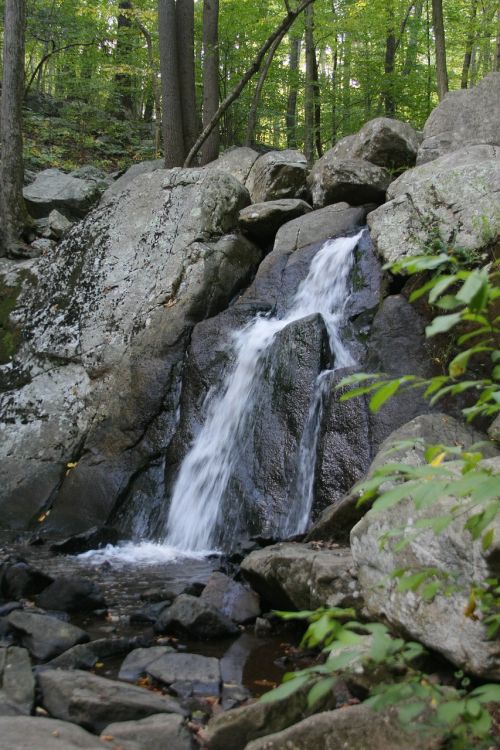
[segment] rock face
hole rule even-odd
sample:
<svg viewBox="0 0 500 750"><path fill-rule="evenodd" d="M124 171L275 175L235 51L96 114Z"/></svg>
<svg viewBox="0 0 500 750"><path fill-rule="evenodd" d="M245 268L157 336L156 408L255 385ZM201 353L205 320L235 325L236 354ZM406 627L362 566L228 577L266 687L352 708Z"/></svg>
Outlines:
<svg viewBox="0 0 500 750"><path fill-rule="evenodd" d="M98 198L101 192L96 182L66 174L57 169L48 169L38 173L35 180L22 191L30 214L36 218L48 216L55 209L68 218L81 218L87 213Z"/></svg>
<svg viewBox="0 0 500 750"><path fill-rule="evenodd" d="M45 508L53 507L44 527L61 534L81 532L106 521L118 497L126 498L131 477L141 475L167 444L174 425L181 364L193 324L206 316L215 315L247 280L260 259L261 251L239 236L227 234L236 223L239 212L249 201L248 194L234 178L216 171L162 170L139 176L130 186L75 227L50 261L41 259L36 267L29 264L30 282L21 293L22 279L7 274L7 285L14 295L12 323L21 343L2 370L5 391L0 403L2 417L0 503L2 525L24 528Z"/></svg>
<svg viewBox="0 0 500 750"><path fill-rule="evenodd" d="M337 159L362 159L382 167L393 169L414 166L422 136L406 123L390 118L380 117L369 121L354 135L343 138L328 152Z"/></svg>
<svg viewBox="0 0 500 750"><path fill-rule="evenodd" d="M108 202L114 197L123 192L135 178L141 175L150 173L164 168L164 161L163 159L145 161L134 164L112 184L108 188L104 193L101 200L103 203Z"/></svg>
<svg viewBox="0 0 500 750"><path fill-rule="evenodd" d="M422 164L469 145L480 144L489 144L500 147L500 136L498 125L500 118L500 73L492 72L477 85L469 89L449 92L441 103L433 110L424 127L424 137L418 153L417 164Z"/></svg>
<svg viewBox="0 0 500 750"><path fill-rule="evenodd" d="M480 251L493 242L499 233L498 206L498 192L500 188L500 150L497 146L473 145L446 155L408 171L390 185L388 192L388 202L368 215L368 222L376 248L385 261L392 262L402 257L422 253L439 236L445 246L454 245L470 251Z"/></svg>
<svg viewBox="0 0 500 750"><path fill-rule="evenodd" d="M375 165L363 159L355 158L344 158L340 159L334 154L332 149L316 162L309 177L309 182L314 208L320 208L329 204L345 201L353 205L359 205L372 202L379 203L384 201L386 192L391 180L389 172L383 168Z"/></svg>
<svg viewBox="0 0 500 750"><path fill-rule="evenodd" d="M292 150L272 151L259 157L252 166L245 184L250 194L252 203L258 203L286 198L302 198L306 191L307 163L305 156L298 151Z"/></svg>
<svg viewBox="0 0 500 750"><path fill-rule="evenodd" d="M351 553L348 548L318 549L313 545L302 545L291 543L280 543L251 553L241 564L241 569L245 577L266 601L282 609L291 608L308 610L324 606L354 606L360 602Z"/></svg>
<svg viewBox="0 0 500 750"><path fill-rule="evenodd" d="M132 685L116 682L77 670L51 670L39 674L38 679L42 695L42 703L52 717L72 722L94 732L101 732L109 723L141 719L159 713L173 713L183 715L185 713L174 699L165 697Z"/></svg>
<svg viewBox="0 0 500 750"><path fill-rule="evenodd" d="M214 169L226 172L230 174L238 180L241 184L245 185L251 170L254 164L260 156L258 152L251 148L247 147L236 147L229 149L219 156L219 158L205 166L205 169Z"/></svg>
<svg viewBox="0 0 500 750"><path fill-rule="evenodd" d="M452 524L438 534L426 530L415 538L402 550L396 551L388 544L381 548L379 542L382 535L392 528L412 529L419 520L426 518L436 518L452 514L457 502L456 498L444 496L427 508L419 510L409 501L405 500L385 512L369 511L351 531L351 548L358 571L359 581L368 610L374 617L382 617L429 647L440 652L454 664L483 677L498 679L500 674L500 653L498 642L487 640L485 627L480 619L468 617L466 613L471 588L479 581L497 577L500 572L498 546L500 523L497 517L492 523L494 530L493 544L486 550L482 549L481 540L474 541L464 527L469 511L464 510ZM455 421L442 415L428 415L412 422L391 436L384 447L384 452L395 440L422 437L426 443L456 444L461 438L465 448L478 437L470 429L460 432ZM426 601L415 591L398 591L398 580L389 574L396 569L419 570L426 567L434 568L449 575L457 584L457 590L447 597L439 590L434 598ZM399 454L393 454L388 458L381 452L372 466L372 470L389 460L419 465L424 463L422 446L416 442L415 448L408 444ZM500 458L496 457L484 461L498 475L500 467Z"/></svg>

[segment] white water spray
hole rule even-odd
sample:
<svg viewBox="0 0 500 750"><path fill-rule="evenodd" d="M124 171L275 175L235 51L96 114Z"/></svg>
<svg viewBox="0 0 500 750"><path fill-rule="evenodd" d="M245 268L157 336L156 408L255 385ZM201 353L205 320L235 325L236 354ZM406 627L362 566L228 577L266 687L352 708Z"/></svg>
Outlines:
<svg viewBox="0 0 500 750"><path fill-rule="evenodd" d="M206 421L182 464L174 489L166 526L165 544L186 551L206 550L212 546L221 503L233 468L238 457L241 440L259 388L259 376L265 361L265 356L277 333L293 322L314 314L321 314L327 327L336 368L352 366L355 362L340 339L340 327L343 320L343 311L348 295L348 281L354 260L353 252L361 236L362 231L355 236L327 241L314 257L307 277L300 285L290 308L283 319L258 317L234 335L236 364L224 383L222 391L211 403ZM297 522L302 528L305 510L301 510ZM298 529L289 529L289 533L297 533Z"/></svg>

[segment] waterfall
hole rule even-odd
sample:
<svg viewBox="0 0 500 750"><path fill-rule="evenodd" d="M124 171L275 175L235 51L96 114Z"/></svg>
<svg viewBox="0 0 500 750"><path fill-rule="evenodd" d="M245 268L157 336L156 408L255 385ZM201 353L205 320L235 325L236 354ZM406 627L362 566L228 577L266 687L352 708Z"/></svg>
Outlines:
<svg viewBox="0 0 500 750"><path fill-rule="evenodd" d="M353 252L362 234L360 231L356 236L326 241L314 257L307 276L300 286L284 318L258 316L234 335L236 363L224 382L221 391L211 402L205 423L181 466L174 488L166 525L165 544L184 551L209 550L212 544L221 502L233 467L238 457L242 436L259 388L259 379L265 360L265 356L277 333L291 323L310 315L320 313L326 324L336 368L351 366L355 362L340 338L340 327L343 320L343 311L349 293L348 282L354 259ZM306 432L310 437L303 441L298 484L305 495L301 508L293 514L295 528L288 527L286 532L295 533L306 525L312 497L312 455L318 438L319 418L313 419L314 412L319 413L323 388L319 387L316 402L312 404Z"/></svg>

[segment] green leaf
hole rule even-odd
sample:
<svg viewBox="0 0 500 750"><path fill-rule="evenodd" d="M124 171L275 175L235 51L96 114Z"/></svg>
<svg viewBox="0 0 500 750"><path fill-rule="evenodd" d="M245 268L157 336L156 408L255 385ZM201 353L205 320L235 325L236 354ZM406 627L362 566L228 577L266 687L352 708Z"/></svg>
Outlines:
<svg viewBox="0 0 500 750"><path fill-rule="evenodd" d="M331 691L335 683L335 678L324 678L316 683L311 689L308 694L307 701L310 708L312 707L325 696Z"/></svg>
<svg viewBox="0 0 500 750"><path fill-rule="evenodd" d="M401 384L401 379L395 379L397 380L390 381L377 390L375 394L372 397L369 403L369 407L372 412L377 412L388 399L397 392Z"/></svg>
<svg viewBox="0 0 500 750"><path fill-rule="evenodd" d="M260 697L260 702L265 703L269 703L287 698L298 690L310 679L310 675L303 675L303 676L295 678L281 684L281 685Z"/></svg>
<svg viewBox="0 0 500 750"><path fill-rule="evenodd" d="M449 287L452 284L457 280L457 276L455 273L454 275L446 276L441 277L433 287L428 297L429 303L433 305L440 295L444 293Z"/></svg>
<svg viewBox="0 0 500 750"><path fill-rule="evenodd" d="M482 685L475 689L470 693L470 697L476 698L479 702L484 703L494 702L496 703L500 702L500 684L495 684L494 683Z"/></svg>
<svg viewBox="0 0 500 750"><path fill-rule="evenodd" d="M422 702L412 703L404 706L398 709L398 713L400 721L404 724L408 724L409 723L418 716L422 714L426 707L426 703Z"/></svg>
<svg viewBox="0 0 500 750"><path fill-rule="evenodd" d="M479 311L483 309L486 304L488 297L488 276L485 269L481 269L472 271L460 290L456 296L458 300L468 305L472 310Z"/></svg>
<svg viewBox="0 0 500 750"><path fill-rule="evenodd" d="M464 699L459 701L451 701L442 703L438 706L436 714L438 721L439 721L447 725L451 725L455 723L458 718L462 716L465 710L465 703Z"/></svg>
<svg viewBox="0 0 500 750"><path fill-rule="evenodd" d="M494 535L494 529L490 528L484 535L481 540L482 548L484 551L488 550L492 543L493 543Z"/></svg>
<svg viewBox="0 0 500 750"><path fill-rule="evenodd" d="M426 336L431 337L440 333L447 332L459 322L462 317L460 313L454 313L454 314L439 316L433 319L432 323L426 327Z"/></svg>

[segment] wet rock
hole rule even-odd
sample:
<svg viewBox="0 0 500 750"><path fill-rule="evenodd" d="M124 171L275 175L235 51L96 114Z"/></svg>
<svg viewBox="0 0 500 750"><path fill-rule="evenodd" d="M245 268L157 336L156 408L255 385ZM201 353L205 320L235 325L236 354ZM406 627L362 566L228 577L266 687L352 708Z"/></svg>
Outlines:
<svg viewBox="0 0 500 750"><path fill-rule="evenodd" d="M155 632L161 633L172 632L178 632L191 635L196 638L205 639L222 638L236 635L239 631L235 624L221 612L207 603L195 597L185 594L181 594L170 607L163 611L155 625Z"/></svg>
<svg viewBox="0 0 500 750"><path fill-rule="evenodd" d="M118 677L121 680L128 682L135 682L146 674L147 668L161 657L174 650L169 647L157 646L146 648L141 648L135 649L129 653L121 665Z"/></svg>
<svg viewBox="0 0 500 750"><path fill-rule="evenodd" d="M130 618L131 624L137 624L146 623L150 624L156 622L161 614L162 611L171 605L172 601L170 600L165 600L155 603L149 604L141 609L131 613Z"/></svg>
<svg viewBox="0 0 500 750"><path fill-rule="evenodd" d="M498 680L500 676L500 647L498 641L488 639L486 627L480 618L467 615L471 591L478 582L497 578L500 572L500 521L497 516L488 526L493 529L493 542L485 551L481 544L481 539L473 540L465 525L468 518L478 509L465 507L451 524L437 534L427 529L413 538L408 534L408 544L402 549L395 549L391 543L381 546L380 540L391 528L412 529L421 520L453 516L453 511L461 500L452 496L441 496L427 508L417 509L411 501L404 500L385 512L369 511L351 532L351 547L367 609L372 616L383 619L425 645L443 655L456 666L483 678ZM415 571L428 567L444 574L457 584L450 593L440 588L432 599L424 600L418 591L402 591L398 589L399 580L390 574L397 569ZM485 460L484 464L490 468L496 477L500 479L500 457ZM448 464L453 471L454 461Z"/></svg>
<svg viewBox="0 0 500 750"><path fill-rule="evenodd" d="M424 127L423 140L418 153L417 164L422 164L438 158L448 153L457 151L465 146L479 144L488 144L500 146L500 136L497 123L500 119L500 73L494 71L472 88L449 92L440 104L433 110Z"/></svg>
<svg viewBox="0 0 500 750"><path fill-rule="evenodd" d="M250 741L274 732L278 732L312 713L313 709L308 706L307 697L313 683L311 681L287 698L268 703L258 702L217 715L212 718L203 733L203 739L210 750L243 750ZM314 710L318 711L333 707L336 703L332 694L324 697L315 705Z"/></svg>
<svg viewBox="0 0 500 750"><path fill-rule="evenodd" d="M218 659L195 654L181 653L167 653L148 664L146 671L150 676L168 686L178 682L189 683L191 693L196 696L219 696L221 688L221 673Z"/></svg>
<svg viewBox="0 0 500 750"><path fill-rule="evenodd" d="M76 723L96 733L101 732L109 723L142 719L154 714L169 713L184 715L184 711L174 699L165 697L139 687L111 680L81 671L50 670L37 675L42 697L42 704L52 717Z"/></svg>
<svg viewBox="0 0 500 750"><path fill-rule="evenodd" d="M487 145L471 145L408 171L391 184L387 194L388 202L368 215L368 222L374 243L380 256L387 262L393 262L401 258L421 253L439 237L446 247L450 245L474 252L482 252L498 234L498 192L500 188L500 151L498 147Z"/></svg>
<svg viewBox="0 0 500 750"><path fill-rule="evenodd" d="M45 718L35 717L0 717L0 750L40 750L103 750L103 743L96 737L72 723Z"/></svg>
<svg viewBox="0 0 500 750"><path fill-rule="evenodd" d="M272 151L262 155L254 162L245 184L250 194L252 203L257 203L288 198L301 198L306 194L307 160L303 154L295 150L285 150L281 151Z"/></svg>
<svg viewBox="0 0 500 750"><path fill-rule="evenodd" d="M430 734L413 730L410 735L401 724L396 713L376 712L363 705L356 705L333 711L318 713L278 733L252 741L245 746L245 750L319 750L334 750L343 747L353 750L366 750L367 746L374 750L399 750L403 747L411 746L413 750L436 750L442 745L442 736L437 732Z"/></svg>
<svg viewBox="0 0 500 750"><path fill-rule="evenodd" d="M363 159L376 165L390 169L395 169L414 166L418 149L422 141L422 135L416 131L408 124L391 118L381 117L368 121L355 135L342 138L328 153L337 159Z"/></svg>
<svg viewBox="0 0 500 750"><path fill-rule="evenodd" d="M0 618L4 618L11 612L16 610L23 609L22 603L18 602L9 602L6 604L0 605Z"/></svg>
<svg viewBox="0 0 500 750"><path fill-rule="evenodd" d="M348 607L361 605L352 556L348 547L319 548L314 544L280 543L262 550L251 553L241 564L241 571L245 577L264 600L281 609L290 609L307 610L325 606Z"/></svg>
<svg viewBox="0 0 500 750"><path fill-rule="evenodd" d="M279 228L287 222L308 213L312 210L311 206L303 200L297 199L284 199L254 204L242 210L239 216L239 224L243 232L252 237L257 241L269 243L273 240Z"/></svg>
<svg viewBox="0 0 500 750"><path fill-rule="evenodd" d="M193 324L220 311L247 282L263 253L242 236L230 234L240 211L249 201L248 193L234 178L222 172L178 169L140 175L131 185L72 229L50 260L38 262L32 288L27 281L14 315L21 345L9 366L10 378L24 385L9 389L0 397L0 412L4 427L0 449L0 518L4 527L27 528L34 518L43 517L40 528L46 535L61 536L83 532L108 520L118 497L123 502L170 441L176 422L182 364ZM156 483L147 497L160 497Z"/></svg>
<svg viewBox="0 0 500 750"><path fill-rule="evenodd" d="M22 644L34 658L40 661L47 661L57 656L73 646L90 640L88 634L79 628L50 616L24 611L14 611L7 617L9 625L20 639Z"/></svg>
<svg viewBox="0 0 500 750"><path fill-rule="evenodd" d="M0 716L7 716L30 715L34 704L35 681L32 672L30 659L27 650L15 647L0 648Z"/></svg>
<svg viewBox="0 0 500 750"><path fill-rule="evenodd" d="M54 236L59 239L63 237L71 228L73 224L62 214L56 210L52 210L48 217L48 226Z"/></svg>
<svg viewBox="0 0 500 750"><path fill-rule="evenodd" d="M31 598L35 595L40 593L48 586L52 583L54 579L22 560L8 559L0 565L0 593L3 598L7 600L15 600L25 598Z"/></svg>
<svg viewBox="0 0 500 750"><path fill-rule="evenodd" d="M385 200L385 194L392 179L388 171L365 160L356 158L340 159L329 151L315 163L308 181L311 192L314 207L319 208L342 201L345 201L353 205L359 205L370 202L381 203Z"/></svg>
<svg viewBox="0 0 500 750"><path fill-rule="evenodd" d="M77 555L90 550L100 549L108 545L116 545L120 540L120 534L115 528L107 526L100 527L96 526L83 533L75 535L61 541L51 544L50 551L56 554L62 554Z"/></svg>
<svg viewBox="0 0 500 750"><path fill-rule="evenodd" d="M94 181L84 180L64 173L57 169L48 169L38 173L35 180L22 191L30 214L35 217L49 216L50 212L55 209L59 211L66 216L80 218L86 215L99 196L101 192Z"/></svg>
<svg viewBox="0 0 500 750"><path fill-rule="evenodd" d="M56 578L35 600L39 607L49 610L60 610L71 613L78 612L87 612L106 609L106 603L103 592L96 582L86 578L66 577Z"/></svg>
<svg viewBox="0 0 500 750"><path fill-rule="evenodd" d="M123 175L122 175L109 186L103 194L101 200L102 204L108 202L114 197L123 192L138 176L150 173L164 168L164 159L158 159L156 160L150 160L137 163L128 168Z"/></svg>
<svg viewBox="0 0 500 750"><path fill-rule="evenodd" d="M110 743L110 750L114 747L113 743L117 743L124 750L158 750L161 746L171 750L193 750L194 744L191 734L186 727L182 717L173 715L159 714L137 721L126 721L108 725L102 733L101 738L104 743Z"/></svg>
<svg viewBox="0 0 500 750"><path fill-rule="evenodd" d="M222 612L233 621L237 623L245 623L254 620L261 612L259 599L258 595L241 584L231 579L223 573L215 572L210 577L201 595L201 600L205 601Z"/></svg>
<svg viewBox="0 0 500 750"><path fill-rule="evenodd" d="M149 638L142 636L135 637L102 638L85 644L77 645L69 649L59 656L46 663L42 668L61 669L70 669L89 670L93 668L98 661L126 653L134 650L139 646L147 646Z"/></svg>

